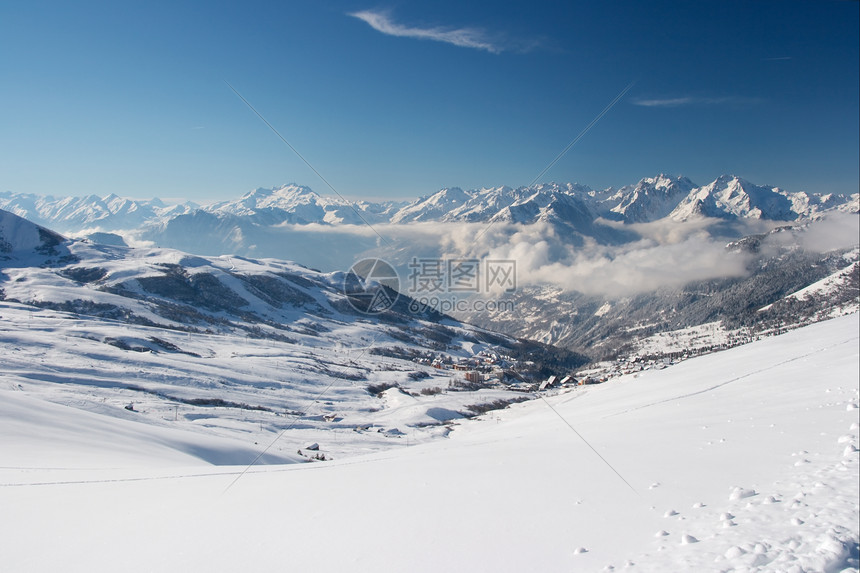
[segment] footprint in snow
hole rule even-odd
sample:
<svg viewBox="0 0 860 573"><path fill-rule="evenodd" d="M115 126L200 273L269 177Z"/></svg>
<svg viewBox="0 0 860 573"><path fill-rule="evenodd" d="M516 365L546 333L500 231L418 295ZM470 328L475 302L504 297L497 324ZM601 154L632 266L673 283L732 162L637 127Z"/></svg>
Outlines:
<svg viewBox="0 0 860 573"><path fill-rule="evenodd" d="M662 537L670 535L668 534L670 533L665 530L659 530L655 535L655 537Z"/></svg>
<svg viewBox="0 0 860 573"><path fill-rule="evenodd" d="M794 526L799 526L803 524L805 522L804 521L796 517L791 519L791 524Z"/></svg>
<svg viewBox="0 0 860 573"><path fill-rule="evenodd" d="M705 504L701 502L697 502L692 507L695 509L705 508Z"/></svg>
<svg viewBox="0 0 860 573"><path fill-rule="evenodd" d="M779 500L774 497L773 495L768 495L763 501L764 504L772 504L779 503Z"/></svg>
<svg viewBox="0 0 860 573"><path fill-rule="evenodd" d="M679 515L679 513L673 509L669 509L671 510L666 511L664 515L664 517L672 517L678 515Z"/></svg>
<svg viewBox="0 0 860 573"><path fill-rule="evenodd" d="M700 541L695 537L689 534L685 534L681 536L681 544L684 545L696 543Z"/></svg>
<svg viewBox="0 0 860 573"><path fill-rule="evenodd" d="M574 550L574 554L583 554L588 552L588 550L584 547L578 547Z"/></svg>
<svg viewBox="0 0 860 573"><path fill-rule="evenodd" d="M850 456L858 452L858 448L853 445L854 444L848 444L850 445L846 446L843 452L843 456Z"/></svg>
<svg viewBox="0 0 860 573"><path fill-rule="evenodd" d="M726 521L729 520L734 519L735 516L729 512L726 512L721 514L719 518L721 522L722 521Z"/></svg>
<svg viewBox="0 0 860 573"><path fill-rule="evenodd" d="M734 487L729 497L730 500L738 500L759 495L754 489L750 489L739 487Z"/></svg>
<svg viewBox="0 0 860 573"><path fill-rule="evenodd" d="M660 487L661 483L659 482L653 482L649 487L649 489L654 489Z"/></svg>
<svg viewBox="0 0 860 573"><path fill-rule="evenodd" d="M850 434L846 434L841 436L837 439L837 443L841 444L844 443L849 443L854 441L855 437L854 435Z"/></svg>

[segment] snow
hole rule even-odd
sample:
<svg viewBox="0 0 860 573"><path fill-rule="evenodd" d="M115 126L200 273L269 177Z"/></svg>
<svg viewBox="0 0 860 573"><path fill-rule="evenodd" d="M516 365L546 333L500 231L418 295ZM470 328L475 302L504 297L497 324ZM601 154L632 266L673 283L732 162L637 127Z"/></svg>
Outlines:
<svg viewBox="0 0 860 573"><path fill-rule="evenodd" d="M155 431L164 447L165 461L173 464L177 459L223 465L247 462L278 437L268 454L283 461L307 443L319 442L327 457L338 457L435 440L449 431L439 423L462 416L469 406L521 398L523 394L499 388L470 391L447 391L459 374L367 352L366 343L379 335L366 323L331 323L328 331L318 335L295 335L296 342L252 339L234 332L193 333L76 315L9 302L0 302L0 390L66 407L105 419L118 418L130 423L146 436ZM33 460L53 458L53 443L40 433L40 440L5 451L5 464L39 465ZM120 440L115 447L98 447L103 441L88 440L95 451L85 456L78 452L70 461L104 457L112 451L130 451L136 448ZM381 400L367 392L370 385L399 386L386 392ZM212 452L209 436L225 438L225 452ZM21 433L4 426L6 422L0 414L0 429L8 429L7 436ZM54 410L38 418L48 427ZM250 262L234 259L235 267L253 266ZM133 431L124 426L116 435L117 439ZM106 439L113 434L109 426L99 436ZM440 390L436 393L422 394L424 388ZM307 316L292 323L300 328ZM409 375L417 372L425 373L420 379ZM124 408L133 402L134 414ZM210 403L215 397L224 403Z"/></svg>
<svg viewBox="0 0 860 573"><path fill-rule="evenodd" d="M635 571L833 571L858 566L858 381L860 377L857 313L656 371L571 390L457 424L445 439L309 464L213 467L170 446L188 438L173 427L162 438L130 428L145 425L113 416L93 417L75 408L47 402L38 391L16 389L5 370L0 377L0 460L0 524L4 570L31 571L74 570L101 571L273 570L356 571L595 571L625 568ZM408 409L413 398L389 389L385 398ZM228 449L231 440L215 433L208 436Z"/></svg>
<svg viewBox="0 0 860 573"><path fill-rule="evenodd" d="M598 316L599 317L604 315L611 310L612 306L609 302L605 302L596 312L595 310L594 316Z"/></svg>
<svg viewBox="0 0 860 573"><path fill-rule="evenodd" d="M44 242L43 234L48 233L58 238L55 234L49 232L14 214L0 210L0 253L12 253L20 251L29 251L42 246Z"/></svg>
<svg viewBox="0 0 860 573"><path fill-rule="evenodd" d="M739 339L744 339L750 335L742 329L729 330L724 327L721 321L716 321L671 331L661 332L639 339L635 343L634 355L642 356L677 353L693 352L709 347L728 344Z"/></svg>

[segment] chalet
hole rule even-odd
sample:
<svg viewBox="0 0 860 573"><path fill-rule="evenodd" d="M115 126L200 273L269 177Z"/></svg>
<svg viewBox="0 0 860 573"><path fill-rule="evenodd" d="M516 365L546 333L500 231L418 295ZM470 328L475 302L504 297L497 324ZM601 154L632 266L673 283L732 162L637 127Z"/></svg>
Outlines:
<svg viewBox="0 0 860 573"><path fill-rule="evenodd" d="M547 388L551 387L556 383L557 379L556 375L552 375L539 385L539 390L543 390Z"/></svg>

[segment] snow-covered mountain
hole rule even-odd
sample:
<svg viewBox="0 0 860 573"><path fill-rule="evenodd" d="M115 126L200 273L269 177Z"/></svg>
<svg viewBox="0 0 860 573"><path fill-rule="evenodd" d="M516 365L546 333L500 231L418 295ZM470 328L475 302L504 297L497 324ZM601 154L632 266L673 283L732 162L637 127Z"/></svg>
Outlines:
<svg viewBox="0 0 860 573"><path fill-rule="evenodd" d="M347 291L352 275L342 271L324 273L287 261L248 259L234 256L202 257L170 249L113 246L93 243L87 240L70 240L8 212L0 210L0 290L5 300L63 311L78 312L109 318L121 317L128 322L184 331L221 331L250 333L260 338L279 340L309 336L309 341L332 338L341 343L353 335L335 335L343 326L362 322L367 316L358 310ZM457 337L448 328L473 328L431 311L411 311L407 297L401 296L390 309L376 317L377 322L390 328L394 337L386 340L423 344L429 349ZM472 334L493 338L492 333ZM430 336L422 343L416 342L425 335ZM512 339L504 339L512 345L518 344Z"/></svg>
<svg viewBox="0 0 860 573"><path fill-rule="evenodd" d="M80 232L87 229L110 231L134 229L145 225L164 221L176 216L194 211L200 206L190 202L177 205L168 205L159 199L139 201L124 198L111 194L103 198L93 195L81 197L60 197L13 193L0 191L0 208L36 223L64 232Z"/></svg>
<svg viewBox="0 0 860 573"><path fill-rule="evenodd" d="M290 184L270 189L258 188L246 194L237 200L217 202L205 207L205 211L214 214L227 214L239 217L247 217L264 224L277 224L285 222L297 224L321 223L334 224L361 224L365 222L373 223L383 221L402 204L397 202L374 203L360 202L349 202L338 197L326 197L318 194L308 187L294 184Z"/></svg>
<svg viewBox="0 0 860 573"><path fill-rule="evenodd" d="M698 216L725 218L762 219L777 221L790 221L807 220L817 217L823 212L852 202L856 203L856 196L850 197L842 195L799 192L788 192L778 187L760 186L735 176L724 175L708 185L693 190L679 202L669 216L676 220L684 220Z"/></svg>
<svg viewBox="0 0 860 573"><path fill-rule="evenodd" d="M839 261L840 253L822 256L795 250L803 234L785 233L767 240L781 253L759 253L764 234L743 238L732 222L788 223L800 227L834 212L857 213L857 196L821 195L755 185L734 176L724 176L703 187L696 187L688 178L660 175L620 189L597 191L578 185L543 184L527 188L446 189L408 204L349 204L338 198L320 196L307 187L288 185L272 189L257 189L238 199L191 210L189 206L134 206L117 198L60 200L3 194L0 198L20 211L37 210L41 217L57 216L71 226L76 222L110 221L113 228L125 214L162 213L129 234L132 243L165 246L210 257L232 254L253 258L270 257L295 260L322 270L346 269L361 256L379 256L404 269L414 257L483 256L480 250L493 248L494 256L517 259L521 269L519 291L511 295L518 312L464 312L457 317L488 327L579 350L602 344L598 354L612 353L624 345L625 329L653 323L643 334L694 326L748 310L750 300L763 307L840 269L824 261ZM670 240L665 249L653 249L654 238L641 235L636 224L660 221L662 228L705 216L730 226L711 225L711 249L693 240L683 257L684 249ZM466 242L451 246L444 234L473 225L473 237L483 235L484 229L507 230L484 245ZM720 255L721 242L737 241L743 256ZM542 275L533 274L528 267L534 249L541 249ZM381 245L377 236L362 223L362 218L382 231L394 246ZM689 281L699 280L692 290L712 293L707 298L686 296ZM654 310L673 315L672 320L653 322ZM617 293L613 285L626 282L634 284ZM104 242L106 235L93 235L91 225L86 234ZM721 304L707 305L719 291ZM695 272L668 260L699 267ZM80 228L67 228L70 234L81 237ZM78 213L69 219L60 217L65 212ZM91 209L82 208L88 200L95 206ZM609 311L593 314L606 305ZM852 249L854 243L836 246ZM569 265L580 265L575 273Z"/></svg>
<svg viewBox="0 0 860 573"><path fill-rule="evenodd" d="M680 176L674 177L661 174L656 177L643 179L634 186L623 187L603 201L602 215L607 216L617 216L619 220L627 222L647 222L661 219L669 215L678 205L680 201L687 197L695 187L694 183L687 178Z"/></svg>
<svg viewBox="0 0 860 573"><path fill-rule="evenodd" d="M467 190L448 188L410 202L348 202L340 198L319 195L307 187L293 184L268 189L259 187L237 199L200 206L192 204L166 205L159 200L135 201L115 196L58 197L0 192L0 208L62 232L101 231L124 231L164 245L170 245L160 234L173 219L201 211L211 214L216 219L230 219L232 227L247 235L250 227L269 227L288 223L298 225L317 224L403 224L419 222L474 222L503 221L519 223L554 222L585 235L594 231L596 219L601 218L628 223L652 222L668 216L674 220L684 220L699 216L735 219L757 219L775 221L803 221L815 218L829 210L857 211L858 196L786 191L778 187L756 185L735 176L723 175L708 185L697 186L687 178L662 174L619 189L594 190L581 184L541 184L522 188L498 187ZM175 239L177 224L169 235ZM187 231L199 235L200 228Z"/></svg>

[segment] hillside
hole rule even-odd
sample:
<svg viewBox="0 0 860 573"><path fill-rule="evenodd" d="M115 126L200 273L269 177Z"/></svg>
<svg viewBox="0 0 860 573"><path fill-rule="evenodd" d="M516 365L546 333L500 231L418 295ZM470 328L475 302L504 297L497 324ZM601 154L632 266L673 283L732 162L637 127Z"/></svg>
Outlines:
<svg viewBox="0 0 860 573"><path fill-rule="evenodd" d="M291 568L320 571L383 571L494 570L595 571L627 568L638 571L837 571L858 568L858 482L858 314L853 314L670 368L636 375L518 405L457 426L445 441L319 464L218 468L166 455L151 438L147 448L129 440L131 422L106 418L107 426L92 426L90 416L70 407L49 404L30 391L12 391L5 373L0 390L4 428L0 451L5 462L0 472L0 533L4 540L4 565L12 570L46 571L84 563L88 570L169 571ZM126 448L125 456L103 456L106 449Z"/></svg>
<svg viewBox="0 0 860 573"><path fill-rule="evenodd" d="M341 456L439 437L448 432L445 423L528 397L527 390L552 373L568 373L585 362L584 356L487 331L433 312L413 313L405 296L384 312L368 315L345 287L358 278L346 273L322 273L289 262L228 257L206 258L167 249L136 249L69 240L8 213L0 212L0 235L11 247L0 255L0 352L3 356L3 387L86 412L99 427L120 418L172 444L168 449L218 464L250 461L279 433L287 437L271 454L278 460L293 459L296 450L318 441L324 445L309 456ZM215 434L235 441L228 452L212 452L211 445L193 446L197 435L206 442Z"/></svg>

